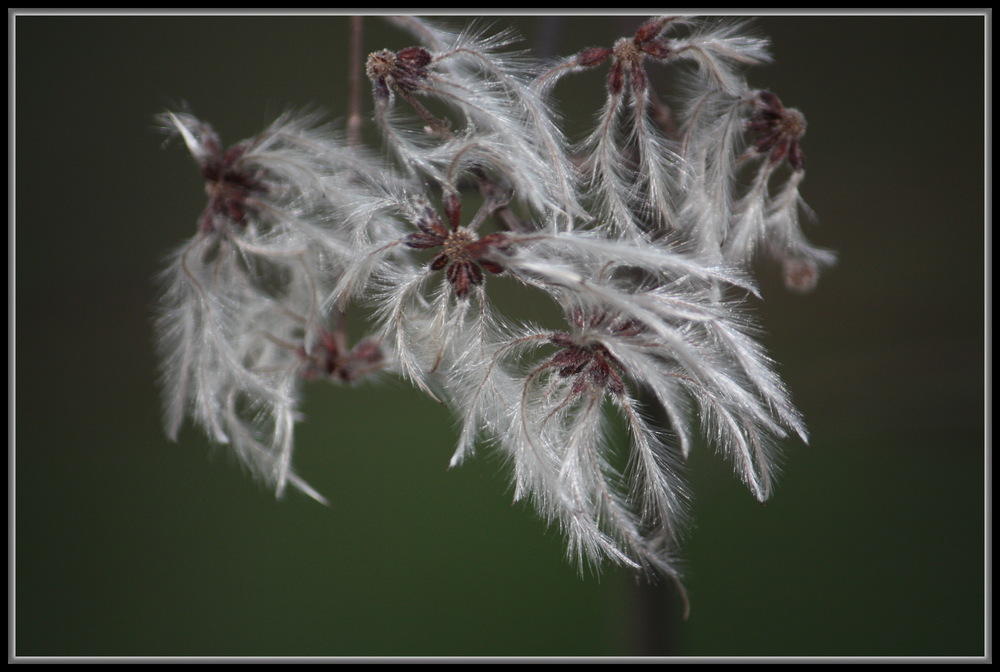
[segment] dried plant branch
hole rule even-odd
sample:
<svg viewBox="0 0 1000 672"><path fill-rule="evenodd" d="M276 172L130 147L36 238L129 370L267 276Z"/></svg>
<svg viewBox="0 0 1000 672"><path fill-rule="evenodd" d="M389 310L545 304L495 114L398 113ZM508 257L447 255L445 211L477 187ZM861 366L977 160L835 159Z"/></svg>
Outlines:
<svg viewBox="0 0 1000 672"><path fill-rule="evenodd" d="M771 92L751 88L746 68L769 60L766 41L747 35L745 22L665 16L648 19L630 36L544 63L514 49L514 33L474 24L461 30L412 17L395 19L419 44L373 52L365 63L387 162L361 146L361 18L350 19L347 138L320 127L316 118L285 115L259 135L225 149L215 131L186 111L161 114L162 126L183 140L205 178L208 200L192 238L167 259L157 323L167 433L172 439L189 418L280 496L287 485L324 501L292 468L293 432L305 380L322 379L342 385L382 375L398 375L453 410L461 427L452 467L486 444L503 454L511 467L516 499L527 499L567 536L569 554L581 568L610 562L681 583L677 560L689 519L684 461L701 437L726 457L757 500L765 501L774 489L780 444L792 434L806 440L806 428L748 319L747 297L759 294L750 269L761 252L779 260L791 289L809 290L834 255L811 245L802 234L805 117ZM573 142L565 136L558 107L560 83L579 72L605 67L604 102L589 133ZM529 288L547 297L562 328L542 329L492 299L500 283ZM653 89L648 68L663 68L683 84L666 100ZM370 332L350 346L344 317L349 306L365 319ZM477 209L463 207L472 187L483 200ZM615 421L625 429L624 438L609 431Z"/></svg>

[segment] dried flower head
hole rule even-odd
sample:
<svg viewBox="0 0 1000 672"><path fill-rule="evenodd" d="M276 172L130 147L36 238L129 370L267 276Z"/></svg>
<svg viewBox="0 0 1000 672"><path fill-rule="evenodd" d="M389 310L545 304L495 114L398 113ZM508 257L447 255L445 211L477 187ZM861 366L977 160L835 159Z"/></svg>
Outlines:
<svg viewBox="0 0 1000 672"><path fill-rule="evenodd" d="M780 442L793 434L806 440L805 426L760 343L745 301L758 292L749 271L761 251L778 260L792 289L809 289L834 256L808 243L801 230L805 118L772 93L750 87L745 70L769 59L766 41L748 35L742 22L664 16L648 19L633 35L544 64L512 49L513 33L474 26L460 31L411 17L393 19L420 44L376 51L366 61L375 114L389 163L316 127L314 118L285 115L261 134L225 149L213 129L188 113L167 113L160 120L186 143L205 179L208 199L192 238L168 259L157 323L169 436L189 417L214 441L228 445L253 474L280 493L288 483L323 501L291 468L292 434L304 380L352 383L379 374L398 374L452 409L461 428L451 465L458 465L486 445L507 457L518 500L526 500L567 535L569 554L581 567L609 561L679 582L677 559L689 518L683 462L700 438L726 456L754 496L764 502L772 493ZM572 143L562 131L557 83L575 73L607 66L603 105L591 130ZM502 285L524 288L549 306L562 327L544 328L528 323L518 306L496 299ZM669 98L654 90L649 66L662 67L683 84ZM361 315L370 332L351 345L345 318L349 309ZM463 204L481 200L472 218L463 218Z"/></svg>
<svg viewBox="0 0 1000 672"><path fill-rule="evenodd" d="M786 158L794 171L803 171L806 163L799 142L806 130L805 118L799 110L785 108L778 97L769 91L757 91L755 109L747 124L747 130L756 137L752 149L762 155L766 154L770 163L779 163Z"/></svg>
<svg viewBox="0 0 1000 672"><path fill-rule="evenodd" d="M446 227L433 209L425 206L423 214L415 223L420 231L407 235L404 242L407 247L418 249L442 248L428 265L432 271L444 270L448 281L454 289L456 296L461 299L467 296L471 287L483 284L483 270L497 275L504 271L504 266L495 259L498 251L507 252L510 248L507 236L502 233L492 233L480 239L475 232L484 217L477 215L476 219L466 227L460 226L461 202L456 194L446 198L446 208L450 225Z"/></svg>

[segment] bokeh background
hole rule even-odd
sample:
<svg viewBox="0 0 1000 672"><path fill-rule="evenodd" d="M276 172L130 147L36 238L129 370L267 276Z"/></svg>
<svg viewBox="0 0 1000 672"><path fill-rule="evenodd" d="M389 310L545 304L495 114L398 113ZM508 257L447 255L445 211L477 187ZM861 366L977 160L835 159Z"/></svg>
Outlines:
<svg viewBox="0 0 1000 672"><path fill-rule="evenodd" d="M763 16L756 26L773 40L774 64L756 69L750 80L805 112L810 125L804 144L809 163L803 194L820 217L808 236L840 253L840 262L807 297L785 293L772 269L763 268L759 312L767 344L809 425L812 444L788 443L783 475L773 500L760 507L721 460L704 450L689 461L697 523L685 551L692 615L683 622L670 588L645 588L617 569L582 579L564 559L562 540L525 506L515 505L500 461L484 455L455 471L445 469L457 432L446 410L401 383L351 389L311 384L297 438L298 471L332 501L328 509L296 494L278 503L190 427L174 445L162 435L151 330L152 279L165 253L193 233L204 197L198 173L180 142L166 147L152 128L152 114L185 101L230 142L252 135L288 107L317 106L341 117L346 109L347 18L338 16L57 16L11 14L14 76L12 278L12 540L13 654L26 656L974 656L987 654L988 556L987 258L985 101L987 16ZM564 56L633 31L637 17L495 17L522 30L531 48ZM559 85L578 129L598 107L604 70ZM407 47L413 40L372 20L366 21L366 50Z"/></svg>

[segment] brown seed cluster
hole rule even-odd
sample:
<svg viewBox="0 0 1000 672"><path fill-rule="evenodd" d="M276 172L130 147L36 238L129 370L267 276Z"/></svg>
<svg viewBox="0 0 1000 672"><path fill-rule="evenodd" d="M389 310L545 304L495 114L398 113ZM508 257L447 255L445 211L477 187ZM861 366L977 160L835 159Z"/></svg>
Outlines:
<svg viewBox="0 0 1000 672"><path fill-rule="evenodd" d="M429 264L431 270L445 270L446 277L460 299L467 296L472 287L481 285L484 280L483 270L499 275L506 269L494 259L499 252L509 252L510 244L508 237L502 233L493 233L480 238L474 231L459 226L460 216L460 205L457 197L448 197L445 206L450 226L446 226L437 213L427 205L415 223L419 231L408 235L403 242L412 249L425 249L442 248Z"/></svg>
<svg viewBox="0 0 1000 672"><path fill-rule="evenodd" d="M647 83L646 74L643 68L643 62L647 57L663 62L673 53L667 41L661 34L668 23L674 19L667 17L658 17L647 21L638 29L633 38L623 38L616 43L613 48L593 47L581 51L576 58L576 64L587 68L596 67L611 57L612 65L608 75L608 89L614 95L620 94L627 84L635 91L645 90Z"/></svg>
<svg viewBox="0 0 1000 672"><path fill-rule="evenodd" d="M310 379L324 377L341 382L351 382L382 368L385 364L384 355L378 342L370 338L361 339L351 350L346 347L346 338L342 331L330 332L325 330L320 333L319 345L308 354L301 345L296 351L303 363L300 374L303 378Z"/></svg>
<svg viewBox="0 0 1000 672"><path fill-rule="evenodd" d="M247 168L242 160L248 147L245 142L235 145L224 153L216 140L210 140L204 144L212 154L202 162L201 172L206 181L205 189L210 199L200 219L200 230L205 233L219 229L223 222L228 221L237 225L243 225L252 207L250 202L255 195L266 193L267 189L258 172Z"/></svg>
<svg viewBox="0 0 1000 672"><path fill-rule="evenodd" d="M422 47L407 47L397 52L383 50L369 54L366 66L366 73L373 84L374 95L377 102L384 105L391 101L393 93L399 94L426 123L429 132L444 137L450 137L450 124L448 120L435 117L415 96L416 92L430 90L433 86L427 82L432 77L428 67L433 60L432 54Z"/></svg>
<svg viewBox="0 0 1000 672"><path fill-rule="evenodd" d="M786 158L792 169L796 171L804 170L805 158L799 142L806 129L806 123L803 115L797 110L784 107L779 97L768 91L758 91L755 103L756 110L747 123L747 130L757 136L753 147L760 155L769 154L769 160L775 164Z"/></svg>
<svg viewBox="0 0 1000 672"><path fill-rule="evenodd" d="M549 337L549 341L562 349L553 356L544 367L557 368L559 375L565 378L575 377L570 393L571 398L588 389L602 389L617 397L625 393L624 377L626 368L603 344L565 332L555 332ZM617 337L633 337L643 332L645 326L634 320L623 320L616 314L604 312L584 313L575 310L569 316L571 323L581 331L600 329Z"/></svg>
<svg viewBox="0 0 1000 672"><path fill-rule="evenodd" d="M431 53L420 47L408 47L397 52L383 50L369 54L366 66L366 74L373 83L376 95L384 99L388 98L391 90L410 93L419 89L428 75L427 66L432 60Z"/></svg>
<svg viewBox="0 0 1000 672"><path fill-rule="evenodd" d="M616 396L623 394L625 387L622 377L623 368L620 362L600 343L579 344L568 332L556 332L550 336L549 341L562 349L549 360L548 366L557 368L559 375L565 378L575 377L570 395L575 396L589 388L604 389Z"/></svg>

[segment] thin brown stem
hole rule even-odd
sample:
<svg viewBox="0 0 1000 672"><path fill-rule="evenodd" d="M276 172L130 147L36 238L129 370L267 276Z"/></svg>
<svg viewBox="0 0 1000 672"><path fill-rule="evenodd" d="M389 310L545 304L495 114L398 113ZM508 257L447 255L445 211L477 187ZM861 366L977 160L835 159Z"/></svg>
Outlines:
<svg viewBox="0 0 1000 672"><path fill-rule="evenodd" d="M356 148L361 146L361 133L362 119L361 110L362 34L363 16L350 16L349 56L348 99L347 132L348 147Z"/></svg>
<svg viewBox="0 0 1000 672"><path fill-rule="evenodd" d="M349 149L359 149L362 144L361 130L362 126L361 101L362 93L362 80L363 16L353 15L349 20L348 89L348 105L346 125L347 141ZM337 338L345 342L347 338L347 315L345 306L335 306L331 312L330 320L332 329Z"/></svg>

